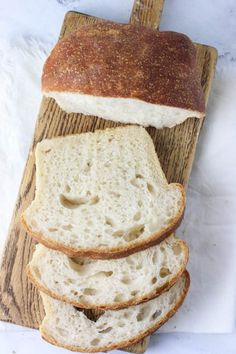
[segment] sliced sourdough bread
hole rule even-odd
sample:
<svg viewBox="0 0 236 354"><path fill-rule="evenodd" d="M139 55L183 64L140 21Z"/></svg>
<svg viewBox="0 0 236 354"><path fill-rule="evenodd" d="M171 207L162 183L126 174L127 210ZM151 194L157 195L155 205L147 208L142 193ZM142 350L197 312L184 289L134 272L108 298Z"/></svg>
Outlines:
<svg viewBox="0 0 236 354"><path fill-rule="evenodd" d="M59 250L72 257L81 256L87 256L91 258L113 258L122 257L157 244L174 231L181 222L185 206L185 194L183 186L174 183L168 184L162 170L151 138L144 128L136 126L122 127L75 135L45 140L38 144L36 148L36 198L22 216L22 221L31 235L47 247Z"/></svg>
<svg viewBox="0 0 236 354"><path fill-rule="evenodd" d="M146 126L151 125L157 128L171 127L182 122L189 117L195 117L200 118L204 116L205 106L200 74L196 58L196 49L190 39L183 34L174 32L159 32L140 26L105 22L82 26L79 30L68 35L55 46L45 64L42 79L42 88L45 95L56 99L61 108L68 112L75 112L98 116L107 119L127 123L134 123Z"/></svg>
<svg viewBox="0 0 236 354"><path fill-rule="evenodd" d="M46 248L42 245L37 245L32 260L27 267L27 274L33 284L43 292L57 299L71 304L77 307L91 309L118 309L150 300L169 288L174 284L185 270L188 258L188 248L185 242L170 236L158 245L147 249L124 258L109 260L94 260L86 258L71 258L60 252Z"/></svg>
<svg viewBox="0 0 236 354"><path fill-rule="evenodd" d="M145 303L119 310L113 311L105 311L94 322L86 316L86 310L80 310L70 305L51 298L44 294L42 294L46 315L40 327L40 331L43 338L52 344L66 348L73 351L90 352L96 352L110 350L127 346L139 340L153 332L166 322L176 312L183 302L189 288L190 280L188 273L186 271L172 288L158 297Z"/></svg>

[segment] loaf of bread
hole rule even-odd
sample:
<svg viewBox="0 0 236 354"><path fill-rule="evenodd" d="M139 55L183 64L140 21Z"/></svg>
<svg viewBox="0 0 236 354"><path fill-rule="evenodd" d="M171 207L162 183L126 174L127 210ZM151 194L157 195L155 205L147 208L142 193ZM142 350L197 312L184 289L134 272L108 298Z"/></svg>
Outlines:
<svg viewBox="0 0 236 354"><path fill-rule="evenodd" d="M153 332L166 322L178 309L181 305L188 291L190 281L188 273L186 271L172 288L158 297L145 303L119 310L113 311L109 310L101 313L95 321L91 320L90 313L85 310L78 309L70 305L51 298L44 294L42 294L46 315L40 327L41 334L44 339L53 344L73 351L90 352L94 352L105 351L128 346L148 335Z"/></svg>
<svg viewBox="0 0 236 354"><path fill-rule="evenodd" d="M113 258L122 257L157 244L174 231L182 220L185 204L185 195L183 186L174 183L168 184L158 160L152 140L144 128L136 126L127 126L114 129L110 129L64 137L45 140L38 144L36 150L36 192L35 199L29 207L23 214L22 220L30 234L46 246L63 252L72 257L80 256L94 258Z"/></svg>
<svg viewBox="0 0 236 354"><path fill-rule="evenodd" d="M57 299L71 304L77 307L91 309L117 309L147 301L157 296L164 291L171 287L185 270L188 258L188 248L185 242L170 236L163 241L158 245L123 258L111 260L94 260L86 258L76 258L72 259L60 252L46 248L42 245L37 245L31 261L27 267L27 274L35 286L47 294Z"/></svg>
<svg viewBox="0 0 236 354"><path fill-rule="evenodd" d="M44 66L42 80L42 90L46 96L54 98L63 110L69 113L74 112L97 116L115 121L140 124L144 126L150 125L158 128L171 127L182 122L189 117L195 117L200 118L204 116L205 107L200 75L196 60L196 50L190 39L183 34L172 32L159 32L144 27L127 24L119 24L107 22L102 22L94 24L84 25L79 30L68 35L59 42L52 51Z"/></svg>

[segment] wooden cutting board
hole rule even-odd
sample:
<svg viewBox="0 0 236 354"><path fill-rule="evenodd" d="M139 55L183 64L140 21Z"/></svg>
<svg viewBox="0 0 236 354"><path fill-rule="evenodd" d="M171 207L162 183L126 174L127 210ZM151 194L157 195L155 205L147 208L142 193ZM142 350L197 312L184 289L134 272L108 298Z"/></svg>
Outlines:
<svg viewBox="0 0 236 354"><path fill-rule="evenodd" d="M44 316L44 310L37 290L30 284L25 275L25 267L31 258L34 249L35 243L26 233L19 223L19 218L23 210L30 204L34 197L35 185L35 169L34 150L36 143L43 139L63 135L77 133L117 126L120 124L96 118L92 119L80 114L67 114L60 109L53 99L43 97L40 110L36 124L34 136L26 164L15 208L10 226L1 266L0 279L0 320L6 321L37 329ZM160 162L169 182L177 182L182 183L186 186L189 178L194 158L197 141L204 121L191 118L174 128L158 130L154 128L147 129L153 139ZM141 24L158 30L164 0L137 0L134 4L130 20L131 23ZM217 56L217 52L214 48L196 43L198 63L201 69L202 86L204 90L206 103L207 103L214 73ZM61 33L62 37L75 30L82 24L102 21L101 19L70 11L65 17ZM146 338L125 350L137 353L143 353L148 345L149 338Z"/></svg>

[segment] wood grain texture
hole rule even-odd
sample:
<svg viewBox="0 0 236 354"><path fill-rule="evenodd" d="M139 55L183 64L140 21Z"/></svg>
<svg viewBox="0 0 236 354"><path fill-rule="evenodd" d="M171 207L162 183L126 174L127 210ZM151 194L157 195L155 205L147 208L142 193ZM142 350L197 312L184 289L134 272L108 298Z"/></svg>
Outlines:
<svg viewBox="0 0 236 354"><path fill-rule="evenodd" d="M32 255L35 243L24 231L19 222L19 218L23 210L30 204L34 197L35 183L34 149L36 144L44 138L49 138L62 135L77 133L118 126L120 124L97 118L92 119L80 114L67 114L60 109L53 99L43 98L38 118L36 124L34 137L25 168L16 204L11 223L3 257L0 276L0 319L33 328L37 329L44 315L43 307L37 291L27 280L24 272L25 267ZM203 121L196 119L189 119L182 124L172 129L157 130L151 127L147 129L152 137L164 171L167 176L169 182L178 182L187 184L191 170L198 138ZM204 89L206 102L207 102L213 77L217 54L215 49L202 45L197 45L198 62L202 72L202 84ZM66 35L84 23L90 23L102 20L89 16L71 12L66 15L60 36ZM125 348L125 350L139 353L144 352L148 344L148 338L129 348ZM140 19L139 23L150 25L150 16L143 16L141 8L135 2L136 10ZM142 1L142 3L155 3L155 1ZM155 20L156 27L159 20Z"/></svg>
<svg viewBox="0 0 236 354"><path fill-rule="evenodd" d="M142 25L153 29L157 29L159 28L161 16L164 4L164 0L136 0L134 3L133 9L132 10L130 19L130 23L138 25Z"/></svg>

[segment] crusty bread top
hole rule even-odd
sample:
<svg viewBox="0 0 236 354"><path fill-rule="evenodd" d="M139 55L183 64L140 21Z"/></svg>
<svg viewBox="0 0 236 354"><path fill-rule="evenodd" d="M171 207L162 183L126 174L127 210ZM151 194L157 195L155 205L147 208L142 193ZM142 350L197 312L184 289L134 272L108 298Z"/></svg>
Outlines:
<svg viewBox="0 0 236 354"><path fill-rule="evenodd" d="M186 35L174 32L159 32L140 26L103 22L82 26L79 30L70 34L58 42L45 63L42 79L42 89L46 92L52 91L57 92L71 92L106 97L136 98L150 103L182 108L200 112L204 112L205 106L199 71L197 67L195 46Z"/></svg>

